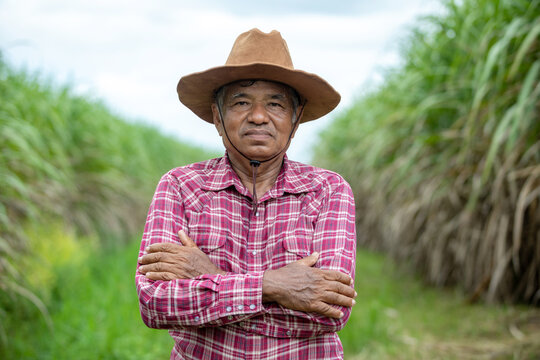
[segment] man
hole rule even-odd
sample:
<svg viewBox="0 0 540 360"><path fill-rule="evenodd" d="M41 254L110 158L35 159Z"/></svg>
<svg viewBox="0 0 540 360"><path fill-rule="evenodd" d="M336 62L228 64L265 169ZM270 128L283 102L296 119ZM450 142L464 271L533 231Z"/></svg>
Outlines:
<svg viewBox="0 0 540 360"><path fill-rule="evenodd" d="M337 333L347 322L356 294L353 288L355 250L354 200L349 186L338 174L288 160L285 152L300 123L321 117L336 107L341 97L331 86L318 76L294 69L286 43L277 30L267 34L255 29L238 36L225 65L185 76L178 83L179 100L202 119L215 125L227 151L224 157L173 169L161 178L151 204L142 241L136 279L142 317L147 327L168 329L175 342L170 359L341 359L344 354Z"/></svg>

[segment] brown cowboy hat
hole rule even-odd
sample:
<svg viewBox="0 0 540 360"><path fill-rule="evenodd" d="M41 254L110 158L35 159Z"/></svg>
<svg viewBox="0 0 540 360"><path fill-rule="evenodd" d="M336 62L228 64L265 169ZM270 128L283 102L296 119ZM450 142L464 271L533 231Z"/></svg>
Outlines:
<svg viewBox="0 0 540 360"><path fill-rule="evenodd" d="M214 94L217 89L226 84L240 80L256 79L274 81L286 84L295 89L306 103L301 122L305 122L322 117L334 109L340 101L340 95L333 87L320 77L314 74L294 69L289 51L286 43L279 32L274 30L267 34L255 28L239 35L234 44L225 65L187 75L181 78L177 86L177 90L180 101L202 119L212 124L212 116L211 105L214 101Z"/></svg>

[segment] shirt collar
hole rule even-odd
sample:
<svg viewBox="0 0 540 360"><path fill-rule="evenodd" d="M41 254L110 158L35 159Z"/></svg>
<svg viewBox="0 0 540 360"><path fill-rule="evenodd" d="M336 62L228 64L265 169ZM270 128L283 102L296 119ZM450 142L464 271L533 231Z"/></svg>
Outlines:
<svg viewBox="0 0 540 360"><path fill-rule="evenodd" d="M227 153L221 158L220 158L214 167L210 170L209 175L207 181L200 187L204 190L213 191L219 191L227 188L233 185L240 193L244 194L246 189L241 182L238 176L232 168Z"/></svg>
<svg viewBox="0 0 540 360"><path fill-rule="evenodd" d="M276 182L269 193L270 197L281 197L284 193L299 194L316 190L318 187L312 180L306 165L295 162L288 159L287 155L285 155L283 165L281 171L276 180Z"/></svg>
<svg viewBox="0 0 540 360"><path fill-rule="evenodd" d="M282 167L274 185L266 195L261 200L268 196L274 198L280 197L285 193L297 194L316 190L318 187L312 180L310 176L306 172L306 166L289 160L285 154ZM210 172L207 181L200 187L204 190L213 191L218 191L223 190L231 186L235 187L239 193L248 196L249 192L243 184L236 173L231 166L230 161L226 153L217 163Z"/></svg>

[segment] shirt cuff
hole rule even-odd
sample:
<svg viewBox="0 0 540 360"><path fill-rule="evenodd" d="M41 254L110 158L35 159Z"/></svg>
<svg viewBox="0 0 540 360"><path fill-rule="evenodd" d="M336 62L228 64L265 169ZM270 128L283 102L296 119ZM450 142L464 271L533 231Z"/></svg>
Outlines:
<svg viewBox="0 0 540 360"><path fill-rule="evenodd" d="M262 303L262 298L263 270L256 272L251 272L247 274L228 274L222 277L221 281L218 287L218 307L221 318L224 324L240 321L260 313L265 312Z"/></svg>

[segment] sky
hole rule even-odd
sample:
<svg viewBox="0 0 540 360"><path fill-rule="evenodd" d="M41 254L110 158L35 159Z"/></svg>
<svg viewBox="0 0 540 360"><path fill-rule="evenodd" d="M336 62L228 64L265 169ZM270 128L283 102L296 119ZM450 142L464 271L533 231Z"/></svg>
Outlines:
<svg viewBox="0 0 540 360"><path fill-rule="evenodd" d="M222 142L213 126L199 119L178 101L176 86L181 76L224 64L234 41L239 34L255 27L267 32L275 29L281 32L289 47L295 68L314 73L328 81L342 95L342 101L332 113L318 120L301 125L288 151L289 158L309 163L320 131L331 125L332 119L346 111L363 92L381 81L384 70L399 64L399 48L419 16L440 12L439 0L333 0L284 0L262 1L229 0L225 1L149 0L0 0L0 50L5 60L14 67L39 72L59 85L70 84L75 92L104 102L113 112L130 121L141 121L152 124L180 140L222 152Z"/></svg>

